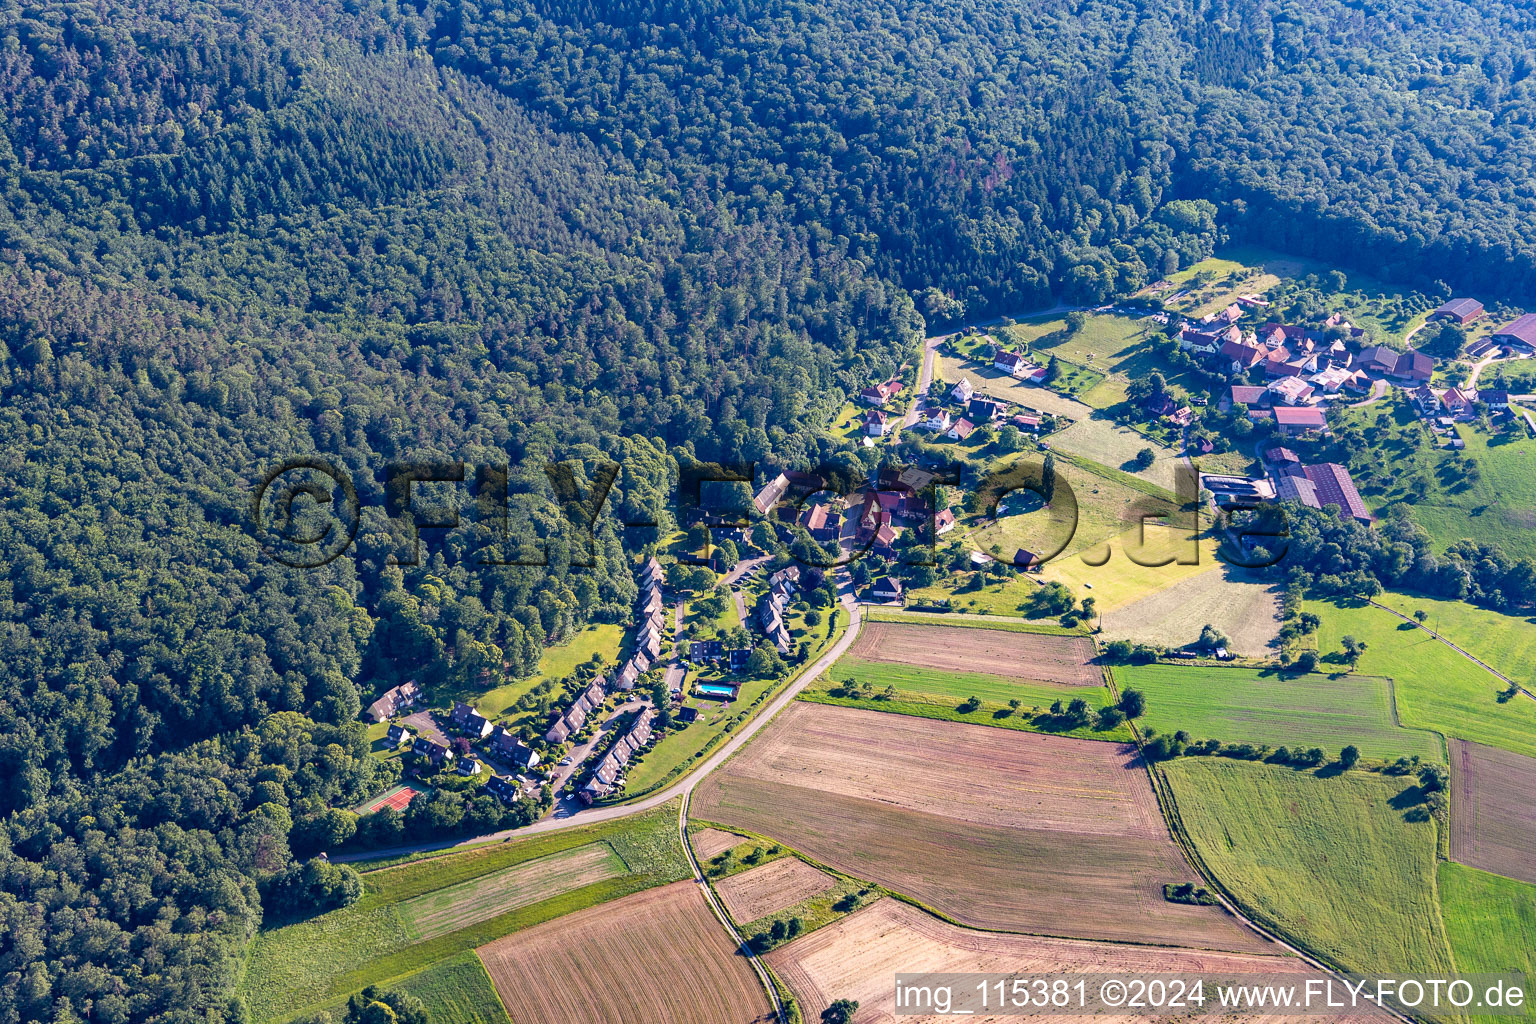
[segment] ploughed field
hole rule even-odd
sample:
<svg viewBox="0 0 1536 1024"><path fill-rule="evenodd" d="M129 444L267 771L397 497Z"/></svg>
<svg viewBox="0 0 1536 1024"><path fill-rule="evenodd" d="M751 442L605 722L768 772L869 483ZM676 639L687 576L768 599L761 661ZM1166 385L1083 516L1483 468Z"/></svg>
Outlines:
<svg viewBox="0 0 1536 1024"><path fill-rule="evenodd" d="M955 1017L895 1015L893 975L907 972L1030 974L1072 973L1270 975L1298 973L1306 969L1300 960L1287 956L1265 956L979 932L956 927L901 902L887 899L770 952L765 960L799 1000L803 1020L814 1021L833 1000L845 997L859 1002L856 1024L940 1024ZM1146 1016L1056 1017L1050 1018L1106 1024L1147 1020ZM1243 1020L1299 1024L1302 1018L1252 1016ZM1023 1019L980 1015L966 1019L980 1021ZM1368 1018L1328 1018L1337 1023Z"/></svg>
<svg viewBox="0 0 1536 1024"><path fill-rule="evenodd" d="M1161 889L1168 882L1198 881L1169 837L1139 757L1130 746L890 715L836 706L793 704L727 765L701 782L690 810L695 818L770 835L847 874L867 879L912 897L966 924L992 929L1249 951L1273 948L1219 908L1170 904Z"/></svg>
<svg viewBox="0 0 1536 1024"><path fill-rule="evenodd" d="M1493 873L1536 884L1536 759L1465 741L1453 740L1451 744L1452 769L1451 852L1453 860Z"/></svg>
<svg viewBox="0 0 1536 1024"><path fill-rule="evenodd" d="M834 878L793 856L787 856L744 872L732 875L715 883L716 891L735 921L745 924L793 906L832 887L836 883Z"/></svg>
<svg viewBox="0 0 1536 1024"><path fill-rule="evenodd" d="M876 621L866 623L849 653L853 658L1056 683L1076 686L1101 684L1102 672L1092 663L1097 655L1091 640L1085 637L1054 636L1010 631Z"/></svg>
<svg viewBox="0 0 1536 1024"><path fill-rule="evenodd" d="M771 1010L757 978L709 910L702 893L692 881L685 881L645 891L524 930L480 948L479 955L516 1024L654 1024L659 1021L742 1024L771 1018Z"/></svg>

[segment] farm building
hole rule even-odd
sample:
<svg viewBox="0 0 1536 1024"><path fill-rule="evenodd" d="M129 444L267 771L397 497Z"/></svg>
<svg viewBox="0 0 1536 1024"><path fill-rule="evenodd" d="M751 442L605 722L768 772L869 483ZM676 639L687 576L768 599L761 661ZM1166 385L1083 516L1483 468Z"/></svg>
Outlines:
<svg viewBox="0 0 1536 1024"><path fill-rule="evenodd" d="M1536 350L1536 313L1527 313L1500 327L1488 337L1494 344L1518 345L1528 350Z"/></svg>
<svg viewBox="0 0 1536 1024"><path fill-rule="evenodd" d="M1291 407L1283 406L1274 409L1272 413L1280 432L1287 436L1293 436L1311 431L1320 431L1326 428L1326 421L1323 410L1314 406Z"/></svg>
<svg viewBox="0 0 1536 1024"><path fill-rule="evenodd" d="M1347 469L1335 463L1309 465L1289 465L1279 471L1276 491L1280 500L1293 500L1313 508L1322 508L1328 505L1336 505L1342 514L1363 523L1372 523L1374 519L1357 490Z"/></svg>
<svg viewBox="0 0 1536 1024"><path fill-rule="evenodd" d="M1429 314L1428 319L1450 321L1465 325L1483 316L1484 308L1482 302L1469 298L1452 298Z"/></svg>

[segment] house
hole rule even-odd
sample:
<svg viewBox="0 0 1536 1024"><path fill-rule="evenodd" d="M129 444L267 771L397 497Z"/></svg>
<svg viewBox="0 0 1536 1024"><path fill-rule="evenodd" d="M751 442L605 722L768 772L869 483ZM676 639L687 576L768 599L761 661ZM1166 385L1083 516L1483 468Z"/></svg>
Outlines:
<svg viewBox="0 0 1536 1024"><path fill-rule="evenodd" d="M976 424L998 420L1005 416L1007 411L1007 403L985 396L978 396L971 399L967 405L965 418Z"/></svg>
<svg viewBox="0 0 1536 1024"><path fill-rule="evenodd" d="M764 486L754 498L754 506L759 514L766 515L780 500L789 486L790 481L786 474L781 472Z"/></svg>
<svg viewBox="0 0 1536 1024"><path fill-rule="evenodd" d="M898 379L891 379L882 383L866 388L860 392L860 399L867 404L878 406L883 404L900 392L902 385Z"/></svg>
<svg viewBox="0 0 1536 1024"><path fill-rule="evenodd" d="M452 750L445 745L437 743L425 737L418 736L412 744L412 753L424 757L435 766L453 760L455 755Z"/></svg>
<svg viewBox="0 0 1536 1024"><path fill-rule="evenodd" d="M500 758L525 768L537 767L541 760L539 753L523 742L513 733L499 726L492 735L490 742L491 753Z"/></svg>
<svg viewBox="0 0 1536 1024"><path fill-rule="evenodd" d="M1469 419L1473 417L1474 413L1473 407L1475 392L1465 391L1456 387L1452 387L1445 390L1440 396L1441 407L1450 415L1458 419Z"/></svg>
<svg viewBox="0 0 1536 1024"><path fill-rule="evenodd" d="M413 679L388 690L369 706L369 714L377 724L394 717L402 711L415 707L422 695L422 691L418 683Z"/></svg>
<svg viewBox="0 0 1536 1024"><path fill-rule="evenodd" d="M615 686L617 690L624 691L633 690L641 673L632 658L615 678Z"/></svg>
<svg viewBox="0 0 1536 1024"><path fill-rule="evenodd" d="M956 518L952 510L945 508L936 513L933 519L934 536L941 536L954 529L957 524Z"/></svg>
<svg viewBox="0 0 1536 1024"><path fill-rule="evenodd" d="M1266 450L1264 458L1267 462L1277 465L1299 464L1302 460L1293 450L1283 447L1277 447Z"/></svg>
<svg viewBox="0 0 1536 1024"><path fill-rule="evenodd" d="M1209 436L1203 436L1195 439L1190 448L1197 454L1211 454L1215 448L1215 443Z"/></svg>
<svg viewBox="0 0 1536 1024"><path fill-rule="evenodd" d="M1028 414L1018 414L1011 418L1011 423L1022 430L1038 431L1042 421L1040 415Z"/></svg>
<svg viewBox="0 0 1536 1024"><path fill-rule="evenodd" d="M655 588L659 589L663 582L664 575L660 562L653 556L649 556L636 575L638 584L643 588Z"/></svg>
<svg viewBox="0 0 1536 1024"><path fill-rule="evenodd" d="M451 723L456 730L474 740L482 739L490 734L494 725L472 706L456 701L450 717Z"/></svg>
<svg viewBox="0 0 1536 1024"><path fill-rule="evenodd" d="M937 433L949 431L952 421L950 413L943 409L938 409L931 412L921 425L923 429Z"/></svg>
<svg viewBox="0 0 1536 1024"><path fill-rule="evenodd" d="M1181 348L1197 356L1207 356L1218 352L1222 345L1228 342L1240 342L1242 338L1242 331L1234 325L1212 331L1201 331L1186 324L1181 327L1178 337Z"/></svg>
<svg viewBox="0 0 1536 1024"><path fill-rule="evenodd" d="M1181 406L1175 410L1172 414L1167 417L1173 425L1181 427L1188 427L1193 420L1193 414L1192 409L1188 406Z"/></svg>
<svg viewBox="0 0 1536 1024"><path fill-rule="evenodd" d="M886 601L901 600L904 592L900 580L890 576L885 576L873 582L870 592L872 598L879 601Z"/></svg>
<svg viewBox="0 0 1536 1024"><path fill-rule="evenodd" d="M1024 356L1010 351L999 349L994 358L994 368L1020 379L1028 373L1032 366Z"/></svg>
<svg viewBox="0 0 1536 1024"><path fill-rule="evenodd" d="M414 742L415 734L410 730L399 724L392 724L387 731L387 742L391 748L399 747Z"/></svg>
<svg viewBox="0 0 1536 1024"><path fill-rule="evenodd" d="M955 402L963 404L969 402L974 394L975 390L968 378L963 378L950 390L950 396Z"/></svg>
<svg viewBox="0 0 1536 1024"><path fill-rule="evenodd" d="M1171 415L1177 408L1177 404L1172 395L1164 392L1157 394L1149 395L1140 402L1140 407L1149 417L1160 418Z"/></svg>
<svg viewBox="0 0 1536 1024"><path fill-rule="evenodd" d="M493 775L485 784L486 791L504 803L511 804L522 797L521 785L514 778L507 776Z"/></svg>
<svg viewBox="0 0 1536 1024"><path fill-rule="evenodd" d="M727 659L729 672L738 674L746 671L751 652L751 648L736 648L725 651Z"/></svg>
<svg viewBox="0 0 1536 1024"><path fill-rule="evenodd" d="M1245 372L1255 366L1266 361L1269 355L1268 350L1242 342L1229 341L1224 343L1218 351L1217 358L1228 367L1228 372L1237 373Z"/></svg>
<svg viewBox="0 0 1536 1024"><path fill-rule="evenodd" d="M1491 409L1498 410L1505 410L1509 408L1510 402L1510 395L1507 390L1499 389L1484 389L1477 392L1477 399L1481 401Z"/></svg>
<svg viewBox="0 0 1536 1024"><path fill-rule="evenodd" d="M718 659L722 652L722 645L720 640L716 639L692 641L690 648L690 658L694 661L712 661Z"/></svg>
<svg viewBox="0 0 1536 1024"><path fill-rule="evenodd" d="M1340 390L1354 377L1354 373L1348 369L1334 365L1330 365L1309 378L1314 387L1326 394L1335 394Z"/></svg>
<svg viewBox="0 0 1536 1024"><path fill-rule="evenodd" d="M1268 384L1269 390L1273 393L1287 406L1297 406L1306 403L1312 396L1315 390L1314 386L1299 377L1282 377Z"/></svg>
<svg viewBox="0 0 1536 1024"><path fill-rule="evenodd" d="M565 742L571 734L572 730L563 717L553 724L545 734L546 743L556 744Z"/></svg>
<svg viewBox="0 0 1536 1024"><path fill-rule="evenodd" d="M1474 321L1483 315L1484 307L1481 302L1470 298L1452 298L1429 314L1428 319L1432 320L1439 319L1458 323L1464 325Z"/></svg>
<svg viewBox="0 0 1536 1024"><path fill-rule="evenodd" d="M1228 401L1228 408L1257 406L1264 407L1270 403L1270 393L1268 388L1264 386L1244 385L1232 385L1229 390Z"/></svg>
<svg viewBox="0 0 1536 1024"><path fill-rule="evenodd" d="M1322 508L1328 505L1336 505L1342 514L1363 523L1369 523L1374 521L1357 490L1347 469L1337 464L1328 463L1309 465L1291 465L1282 470L1277 480L1277 495L1280 500L1293 500L1313 508Z"/></svg>
<svg viewBox="0 0 1536 1024"><path fill-rule="evenodd" d="M869 411L866 415L864 433L868 436L877 437L886 435L889 430L889 416L884 410L876 408Z"/></svg>
<svg viewBox="0 0 1536 1024"><path fill-rule="evenodd" d="M1022 548L1016 551L1011 562L1017 568L1028 571L1038 569L1042 563L1039 555Z"/></svg>
<svg viewBox="0 0 1536 1024"><path fill-rule="evenodd" d="M479 760L471 756L462 759L457 766L457 770L458 774L468 777L476 776L482 773L482 766Z"/></svg>
<svg viewBox="0 0 1536 1024"><path fill-rule="evenodd" d="M1293 407L1283 406L1273 409L1273 416L1280 432L1286 436L1293 436L1311 431L1322 431L1327 427L1323 410L1315 406Z"/></svg>
<svg viewBox="0 0 1536 1024"><path fill-rule="evenodd" d="M1527 313L1493 331L1489 338L1493 343L1503 345L1518 345L1528 350L1536 350L1536 313Z"/></svg>
<svg viewBox="0 0 1536 1024"><path fill-rule="evenodd" d="M967 418L961 418L954 421L950 429L946 432L946 436L954 440L961 441L965 440L977 429Z"/></svg>

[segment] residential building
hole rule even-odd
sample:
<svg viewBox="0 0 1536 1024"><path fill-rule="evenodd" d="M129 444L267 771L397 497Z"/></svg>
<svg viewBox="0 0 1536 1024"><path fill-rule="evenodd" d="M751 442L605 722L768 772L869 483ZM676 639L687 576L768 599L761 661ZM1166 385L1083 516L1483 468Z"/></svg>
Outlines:
<svg viewBox="0 0 1536 1024"><path fill-rule="evenodd" d="M860 394L860 399L867 404L878 406L883 404L900 392L902 385L898 379L892 379L864 389Z"/></svg>
<svg viewBox="0 0 1536 1024"><path fill-rule="evenodd" d="M938 433L942 433L948 431L952 423L951 414L945 409L936 409L931 412L921 425L923 429Z"/></svg>
<svg viewBox="0 0 1536 1024"><path fill-rule="evenodd" d="M476 776L482 773L482 766L479 760L471 756L460 759L457 769L458 774L468 777Z"/></svg>
<svg viewBox="0 0 1536 1024"><path fill-rule="evenodd" d="M965 440L977 429L967 418L961 418L954 421L950 429L946 432L946 436L954 440L961 441Z"/></svg>
<svg viewBox="0 0 1536 1024"><path fill-rule="evenodd" d="M1282 377L1270 383L1269 390L1273 393L1287 406L1296 406L1305 404L1312 396L1315 390L1314 386L1300 377Z"/></svg>
<svg viewBox="0 0 1536 1024"><path fill-rule="evenodd" d="M388 690L369 706L369 714L376 723L385 721L406 710L414 708L422 697L422 691L418 683L413 679Z"/></svg>
<svg viewBox="0 0 1536 1024"><path fill-rule="evenodd" d="M884 576L872 583L870 593L873 599L879 601L886 601L901 600L904 593L903 587L899 579L891 576Z"/></svg>
<svg viewBox="0 0 1536 1024"><path fill-rule="evenodd" d="M509 776L493 775L485 784L486 791L504 803L509 804L516 802L522 795L522 787L515 779Z"/></svg>
<svg viewBox="0 0 1536 1024"><path fill-rule="evenodd" d="M951 389L950 396L955 402L963 404L970 401L975 392L975 388L967 378L963 378Z"/></svg>
<svg viewBox="0 0 1536 1024"><path fill-rule="evenodd" d="M889 416L882 408L871 409L866 415L864 430L865 436L878 437L885 436L889 430Z"/></svg>
<svg viewBox="0 0 1536 1024"><path fill-rule="evenodd" d="M1510 402L1510 392L1503 389L1484 389L1477 392L1477 399L1481 401L1491 409L1498 410L1505 410L1509 408Z"/></svg>
<svg viewBox="0 0 1536 1024"><path fill-rule="evenodd" d="M935 536L941 536L953 530L957 524L956 518L952 510L945 508L936 513L933 519L933 525Z"/></svg>
<svg viewBox="0 0 1536 1024"><path fill-rule="evenodd" d="M492 724L472 706L455 701L450 717L451 725L458 731L474 740L479 740L489 735L493 728Z"/></svg>
<svg viewBox="0 0 1536 1024"><path fill-rule="evenodd" d="M413 743L416 735L401 724L391 724L387 731L387 741L392 748Z"/></svg>
<svg viewBox="0 0 1536 1024"><path fill-rule="evenodd" d="M539 753L525 743L515 734L501 727L497 727L489 741L490 752L497 757L521 767L528 768L536 767L541 761Z"/></svg>
<svg viewBox="0 0 1536 1024"><path fill-rule="evenodd" d="M1311 431L1323 431L1326 427L1326 421L1323 410L1315 406L1302 406L1298 407L1280 406L1272 410L1272 414L1281 434L1287 436L1293 436Z"/></svg>

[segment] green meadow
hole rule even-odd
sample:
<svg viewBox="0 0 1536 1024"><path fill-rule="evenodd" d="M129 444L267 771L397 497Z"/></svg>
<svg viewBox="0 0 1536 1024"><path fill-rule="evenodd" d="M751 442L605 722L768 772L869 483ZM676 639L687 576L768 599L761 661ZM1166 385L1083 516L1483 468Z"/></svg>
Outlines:
<svg viewBox="0 0 1536 1024"><path fill-rule="evenodd" d="M1448 861L1439 865L1439 884L1445 926L1458 972L1468 973L1523 973L1527 980L1527 1010L1526 1014L1477 1018L1497 1024L1528 1024L1536 1015L1536 1007L1529 1002L1536 994L1536 886Z"/></svg>
<svg viewBox="0 0 1536 1024"><path fill-rule="evenodd" d="M1342 602L1306 601L1306 609L1319 615L1322 621L1316 638L1323 665L1343 672L1348 666L1341 653L1341 637L1351 634L1369 644L1357 667L1361 674L1390 677L1394 680L1399 718L1404 726L1437 731L1446 736L1475 741L1536 757L1536 702L1522 695L1500 700L1507 687L1498 678L1418 628L1383 609L1360 602ZM1479 642L1494 649L1510 641L1493 640ZM1512 620L1507 628L1527 628L1523 620Z"/></svg>
<svg viewBox="0 0 1536 1024"><path fill-rule="evenodd" d="M1115 675L1122 688L1136 688L1146 695L1147 707L1141 721L1163 732L1188 731L1194 738L1213 738L1225 742L1324 748L1332 757L1345 745L1355 744L1365 757L1387 760L1414 755L1433 760L1445 760L1443 744L1434 733L1401 728L1395 721L1390 680L1370 676L1282 673L1273 669L1168 665L1116 666Z"/></svg>
<svg viewBox="0 0 1536 1024"><path fill-rule="evenodd" d="M1307 771L1253 762L1188 757L1165 763L1158 769L1174 796L1178 825L1216 881L1258 922L1285 935L1347 971L1378 974L1447 971L1452 965L1436 892L1436 824L1432 821L1410 822L1394 801L1415 782L1357 770L1342 773Z"/></svg>

